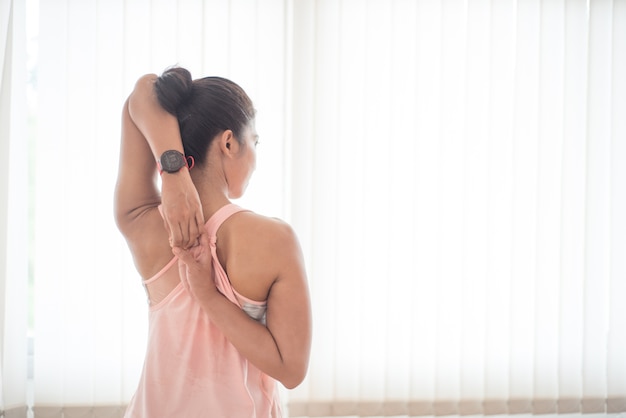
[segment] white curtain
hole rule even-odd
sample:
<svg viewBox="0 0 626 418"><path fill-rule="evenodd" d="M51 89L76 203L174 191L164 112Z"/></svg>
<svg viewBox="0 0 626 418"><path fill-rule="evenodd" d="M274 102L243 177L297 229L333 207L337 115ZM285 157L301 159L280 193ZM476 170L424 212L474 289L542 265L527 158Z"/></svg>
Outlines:
<svg viewBox="0 0 626 418"><path fill-rule="evenodd" d="M293 416L396 416L473 414L614 412L626 410L626 186L626 1L574 0L437 1L294 1L293 67L293 214L307 249L315 316L315 339L308 381L289 396Z"/></svg>
<svg viewBox="0 0 626 418"><path fill-rule="evenodd" d="M8 418L25 416L27 409L26 388L27 374L27 287L28 277L27 234L27 199L28 193L26 125L26 82L25 47L26 35L24 30L25 10L22 3L11 0L1 0L0 5L0 416Z"/></svg>
<svg viewBox="0 0 626 418"><path fill-rule="evenodd" d="M242 206L290 221L299 233L307 261L314 311L314 343L308 379L285 397L291 416L400 416L529 413L601 413L626 411L626 217L626 28L626 2L618 0L445 0L240 0L222 1L180 0L45 0L38 5L37 140L34 150L33 224L34 328L34 417L120 416L136 386L145 347L146 299L127 250L113 223L112 196L117 167L121 106L138 76L177 64L189 68L194 76L219 75L231 78L246 88L258 110L257 128L261 136L257 170ZM23 407L26 384L24 327L7 320L7 312L20 311L11 295L25 295L26 274L5 275L0 283L1 331L0 408ZM0 212L3 265L22 265L29 244L13 246L11 228L25 227L25 215L12 216L27 197L10 194L25 186L24 164L12 163L17 150L11 154L11 177L1 177L0 190L10 213ZM18 62L3 42L2 147L8 148L7 107L19 109L19 95L4 86L24 85L17 75L7 79L7 62ZM3 0L2 24L23 15ZM11 148L21 143L11 130Z"/></svg>

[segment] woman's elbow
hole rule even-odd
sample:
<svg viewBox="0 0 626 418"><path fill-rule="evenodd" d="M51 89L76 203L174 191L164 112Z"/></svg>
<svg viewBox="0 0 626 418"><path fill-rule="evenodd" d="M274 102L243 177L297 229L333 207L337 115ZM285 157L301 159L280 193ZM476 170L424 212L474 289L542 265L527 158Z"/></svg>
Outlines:
<svg viewBox="0 0 626 418"><path fill-rule="evenodd" d="M293 389L300 385L304 380L306 376L307 372L307 366L303 366L305 367L300 367L292 369L281 378L279 380L284 387L288 389Z"/></svg>
<svg viewBox="0 0 626 418"><path fill-rule="evenodd" d="M130 231L131 222L130 217L130 213L127 209L122 207L116 206L114 210L114 220L119 232L125 237L127 237Z"/></svg>

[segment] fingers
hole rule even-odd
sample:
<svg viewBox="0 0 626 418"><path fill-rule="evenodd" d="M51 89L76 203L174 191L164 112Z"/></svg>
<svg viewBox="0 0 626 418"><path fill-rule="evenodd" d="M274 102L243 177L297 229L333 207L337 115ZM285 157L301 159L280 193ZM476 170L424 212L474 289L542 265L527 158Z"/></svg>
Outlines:
<svg viewBox="0 0 626 418"><path fill-rule="evenodd" d="M194 239L194 243L197 239L199 243L200 236L205 232L204 226L205 226L204 216L202 210L201 206L196 212L195 220Z"/></svg>
<svg viewBox="0 0 626 418"><path fill-rule="evenodd" d="M211 262L211 251L209 245L209 240L207 232L203 232L198 239L196 245L187 249L178 246L172 247L172 252L189 268L194 268L194 269Z"/></svg>
<svg viewBox="0 0 626 418"><path fill-rule="evenodd" d="M185 249L181 247L175 246L172 251L179 259L183 263L179 263L179 269L187 268L191 266L195 266L198 262L196 260L189 250ZM182 278L182 270L180 270L181 276Z"/></svg>
<svg viewBox="0 0 626 418"><path fill-rule="evenodd" d="M201 246L203 248L209 249L209 241L208 232L205 230L201 230L197 238L197 244Z"/></svg>
<svg viewBox="0 0 626 418"><path fill-rule="evenodd" d="M190 248L197 245L198 243L198 239L201 232L200 228L197 222L197 218L194 218L190 220L190 222L188 236L188 240L186 244L188 246L185 248Z"/></svg>
<svg viewBox="0 0 626 418"><path fill-rule="evenodd" d="M184 244L183 234L179 224L174 224L170 225L169 232L169 242L171 247L187 248Z"/></svg>
<svg viewBox="0 0 626 418"><path fill-rule="evenodd" d="M188 249L177 247L172 248L172 252L178 257L178 265L181 282L185 289L197 298L203 300L207 300L216 293L212 256L212 251L209 242L208 234L204 231L200 236L198 245Z"/></svg>
<svg viewBox="0 0 626 418"><path fill-rule="evenodd" d="M179 244L182 248L187 249L188 249L192 246L190 242L190 235L189 231L190 229L188 224L182 223L178 225L179 229L179 233L180 239Z"/></svg>
<svg viewBox="0 0 626 418"><path fill-rule="evenodd" d="M180 222L171 224L166 224L166 229L170 238L169 238L170 247L179 247L184 249L188 249L198 245L199 236L200 236L203 230L203 224L202 215L200 214L193 218L189 219L189 223Z"/></svg>
<svg viewBox="0 0 626 418"><path fill-rule="evenodd" d="M197 228L185 225L181 223L175 223L170 225L168 233L169 235L169 242L171 247L177 247L181 248L186 249L190 248L195 245L197 235L197 231L195 234L191 231L197 230Z"/></svg>
<svg viewBox="0 0 626 418"><path fill-rule="evenodd" d="M184 243L186 248L191 248L195 246L199 245L200 236L204 233L204 220L201 208L196 211L195 216L189 220L189 223L187 239Z"/></svg>

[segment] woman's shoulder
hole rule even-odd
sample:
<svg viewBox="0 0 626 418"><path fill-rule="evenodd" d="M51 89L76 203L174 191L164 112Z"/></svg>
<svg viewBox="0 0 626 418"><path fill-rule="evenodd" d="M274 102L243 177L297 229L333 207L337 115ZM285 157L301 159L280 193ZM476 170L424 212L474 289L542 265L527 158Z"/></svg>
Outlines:
<svg viewBox="0 0 626 418"><path fill-rule="evenodd" d="M279 218L266 216L250 211L243 211L236 214L238 215L234 220L238 227L239 232L245 234L247 239L255 240L269 245L282 243L285 244L298 239L291 225L285 221Z"/></svg>
<svg viewBox="0 0 626 418"><path fill-rule="evenodd" d="M240 212L228 219L218 233L218 254L235 288L242 294L254 300L263 300L275 279L295 262L301 261L301 253L297 237L292 227L286 222L277 218L269 217L246 211Z"/></svg>

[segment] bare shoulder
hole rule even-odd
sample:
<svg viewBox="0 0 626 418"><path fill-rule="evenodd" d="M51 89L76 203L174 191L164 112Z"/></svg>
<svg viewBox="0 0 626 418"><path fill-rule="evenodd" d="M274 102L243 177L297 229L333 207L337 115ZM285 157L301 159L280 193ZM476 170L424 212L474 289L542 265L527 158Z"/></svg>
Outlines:
<svg viewBox="0 0 626 418"><path fill-rule="evenodd" d="M230 279L236 289L245 296L255 300L265 300L270 288L277 280L305 280L303 257L297 236L293 228L285 221L275 218L268 217L251 212L240 212L224 223L223 245L220 250L218 243L218 252L222 252L221 260L226 267ZM218 242L223 239L218 232Z"/></svg>
<svg viewBox="0 0 626 418"><path fill-rule="evenodd" d="M298 240L295 232L291 226L286 222L278 218L269 217L248 211L244 211L238 213L225 222L226 229L237 237L251 243L256 244L256 250L259 251L277 249L273 246L280 245L298 244Z"/></svg>
<svg viewBox="0 0 626 418"><path fill-rule="evenodd" d="M262 241L267 241L268 244L281 244L297 243L297 237L292 227L286 222L278 218L264 216L251 212L241 212L242 218L249 222L251 226L255 226L260 233L256 238Z"/></svg>

